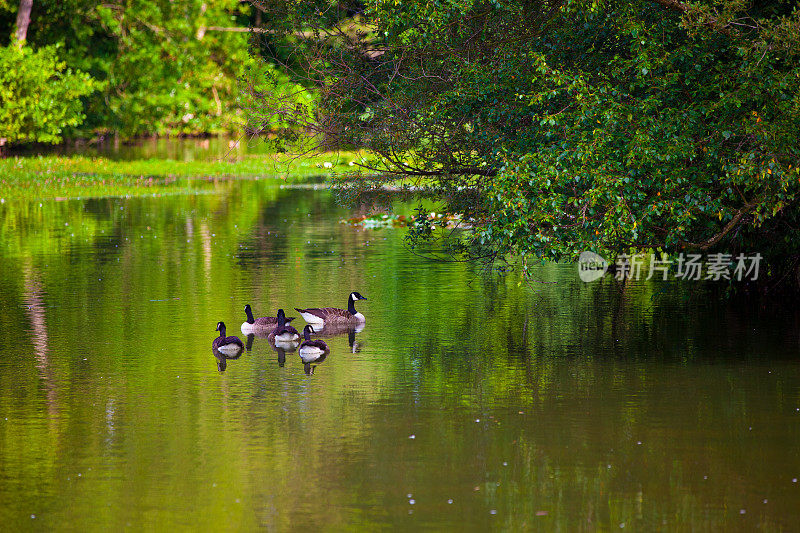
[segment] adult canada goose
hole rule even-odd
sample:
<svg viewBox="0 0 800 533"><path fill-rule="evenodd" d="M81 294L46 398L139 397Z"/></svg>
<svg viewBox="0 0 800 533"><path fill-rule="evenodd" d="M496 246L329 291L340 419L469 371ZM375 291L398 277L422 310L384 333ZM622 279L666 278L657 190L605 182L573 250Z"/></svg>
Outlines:
<svg viewBox="0 0 800 533"><path fill-rule="evenodd" d="M348 307L346 310L337 308L325 307L327 308L310 308L304 309L294 308L299 312L306 322L317 325L324 324L351 324L353 325L365 323L365 319L364 315L356 311L354 302L358 300L364 300L368 299L357 292L353 292L349 294L348 303Z"/></svg>
<svg viewBox="0 0 800 533"><path fill-rule="evenodd" d="M278 323L274 329L268 334L268 340L275 343L282 342L294 342L299 341L300 337L299 332L292 326L287 324L285 315L283 309L279 309L278 314Z"/></svg>
<svg viewBox="0 0 800 533"><path fill-rule="evenodd" d="M247 304L244 309L247 317L246 321L241 325L241 329L244 334L263 332L268 332L275 328L278 325L280 317L264 317L254 318L250 304ZM296 317L285 317L284 314L285 323L291 322ZM279 313L283 313L283 310L279 310Z"/></svg>
<svg viewBox="0 0 800 533"><path fill-rule="evenodd" d="M218 322L216 330L220 333L219 337L215 338L212 344L212 348L227 356L236 354L242 351L244 344L237 336L226 336L226 327L223 321Z"/></svg>
<svg viewBox="0 0 800 533"><path fill-rule="evenodd" d="M303 362L308 363L314 362L325 356L329 353L329 347L322 339L310 339L310 333L315 329L310 325L305 325L303 332L304 340L300 345L298 352Z"/></svg>
<svg viewBox="0 0 800 533"><path fill-rule="evenodd" d="M216 348L212 348L212 352L214 356L217 360L217 366L219 371L224 372L227 367L227 360L235 360L240 358L243 352L230 353L226 354L221 352Z"/></svg>

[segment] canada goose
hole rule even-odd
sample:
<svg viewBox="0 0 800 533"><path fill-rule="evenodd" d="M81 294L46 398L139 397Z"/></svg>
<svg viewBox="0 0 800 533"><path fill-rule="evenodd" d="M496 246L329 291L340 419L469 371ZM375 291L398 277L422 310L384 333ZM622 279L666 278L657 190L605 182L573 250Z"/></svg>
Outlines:
<svg viewBox="0 0 800 533"><path fill-rule="evenodd" d="M294 342L299 341L300 337L299 333L293 326L286 324L286 318L283 309L279 309L278 314L278 323L274 329L269 334L267 339L271 342Z"/></svg>
<svg viewBox="0 0 800 533"><path fill-rule="evenodd" d="M322 324L360 324L365 322L364 315L356 311L354 303L357 300L364 300L368 299L357 292L353 292L349 294L347 310L329 307L323 308L311 308L303 309L295 308L308 323L317 325Z"/></svg>
<svg viewBox="0 0 800 533"><path fill-rule="evenodd" d="M220 333L219 337L215 338L212 344L212 348L227 356L239 353L244 347L243 343L237 336L226 336L226 327L223 321L218 322L216 330Z"/></svg>
<svg viewBox="0 0 800 533"><path fill-rule="evenodd" d="M263 332L269 332L277 326L279 322L280 316L276 317L266 317L254 318L250 304L247 304L244 309L247 317L246 321L241 325L241 329L244 334ZM296 317L285 317L284 314L285 323L291 322ZM283 310L279 310L279 314L284 312Z"/></svg>
<svg viewBox="0 0 800 533"><path fill-rule="evenodd" d="M303 362L308 363L315 362L329 353L329 347L323 340L319 339L310 340L310 333L315 329L310 325L305 325L303 332L304 340L300 345L298 352Z"/></svg>
<svg viewBox="0 0 800 533"><path fill-rule="evenodd" d="M234 353L228 353L227 355L223 353L216 348L212 348L212 352L214 356L217 360L217 367L220 372L224 372L227 367L227 360L235 360L240 358L242 353L241 351Z"/></svg>

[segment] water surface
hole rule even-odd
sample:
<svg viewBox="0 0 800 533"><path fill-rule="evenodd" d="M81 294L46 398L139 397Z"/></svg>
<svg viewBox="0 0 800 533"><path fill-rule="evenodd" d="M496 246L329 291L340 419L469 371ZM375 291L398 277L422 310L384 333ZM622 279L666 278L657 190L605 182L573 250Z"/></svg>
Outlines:
<svg viewBox="0 0 800 533"><path fill-rule="evenodd" d="M789 530L800 529L800 342L797 318L723 304L690 286L658 282L630 284L624 291L608 280L584 285L573 265L537 265L533 280L522 283L518 274L489 278L468 264L427 262L406 250L399 230L361 230L339 222L353 213L337 206L329 192L262 181L218 182L212 195L49 202L8 202L0 207L0 419L0 521L12 530L227 529L308 530L386 529L515 530ZM248 302L259 316L306 306L344 306L351 289L368 296L358 307L368 318L363 332L326 338L332 353L308 375L296 352L281 357L265 339L255 338L251 349L220 371L211 349L217 321L225 320L230 334L237 334Z"/></svg>
<svg viewBox="0 0 800 533"><path fill-rule="evenodd" d="M125 141L112 136L90 141L78 140L51 147L36 146L30 149L20 148L14 149L14 154L23 155L56 154L66 156L79 155L89 157L102 157L114 160L127 160L153 159L183 161L240 160L245 157L273 153L274 149L266 138L242 134L233 136L217 136L204 138L190 137L157 137L141 138Z"/></svg>

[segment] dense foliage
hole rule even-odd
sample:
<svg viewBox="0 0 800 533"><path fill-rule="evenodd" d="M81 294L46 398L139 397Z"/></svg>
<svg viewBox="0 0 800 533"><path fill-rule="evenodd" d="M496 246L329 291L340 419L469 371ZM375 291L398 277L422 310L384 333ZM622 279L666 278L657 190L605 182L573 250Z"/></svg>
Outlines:
<svg viewBox="0 0 800 533"><path fill-rule="evenodd" d="M62 2L34 1L25 47L36 49L55 45L59 48L47 48L49 55L57 50L57 56L70 70L88 73L95 82L96 92L83 98L82 114L86 117L81 131L71 130L70 135L112 132L126 137L147 134L190 134L241 130L245 122L240 96L244 78L251 74L262 75L271 71L270 67L249 55L249 28L257 22L251 6L235 0L120 0L100 3L82 0L66 0ZM2 39L10 38L14 27L17 8L15 2L3 1L0 6L0 45L9 44ZM32 81L48 77L44 72L30 72ZM62 126L75 126L74 121L63 121ZM55 139L39 138L30 140L46 141ZM47 90L40 83L36 90ZM43 67L32 64L33 71Z"/></svg>
<svg viewBox="0 0 800 533"><path fill-rule="evenodd" d="M800 237L797 233L800 150L800 13L793 2L682 2L670 0L606 1L381 1L349 6L312 0L295 2L279 14L285 43L295 42L297 72L317 85L322 96L307 127L316 130L327 145L366 146L379 156L366 170L381 170L384 177L416 177L450 201L450 210L473 220L473 231L461 237L456 249L469 255L496 258L512 255L563 259L589 249L611 256L635 250L759 252L771 260L773 280L797 271ZM381 179L361 179L360 186L380 185ZM315 34L316 39L297 40L302 31ZM297 123L308 121L303 110Z"/></svg>
<svg viewBox="0 0 800 533"><path fill-rule="evenodd" d="M21 48L13 45L0 48L0 146L6 143L42 142L47 143L59 142L64 128L80 124L84 117L80 98L92 93L96 86L87 74L68 69L57 57L56 47L47 47L34 51L27 47Z"/></svg>

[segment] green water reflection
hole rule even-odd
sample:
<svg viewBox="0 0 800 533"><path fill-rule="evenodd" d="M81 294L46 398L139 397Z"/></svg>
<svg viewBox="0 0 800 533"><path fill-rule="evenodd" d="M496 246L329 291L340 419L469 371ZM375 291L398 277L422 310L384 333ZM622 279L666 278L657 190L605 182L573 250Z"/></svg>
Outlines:
<svg viewBox="0 0 800 533"><path fill-rule="evenodd" d="M634 284L621 293L612 283L582 284L573 266L546 264L536 268L536 281L520 284L518 275L488 279L465 264L428 263L407 251L397 230L358 230L337 221L348 215L325 190L281 187L272 181L220 182L212 195L3 204L0 208L0 462L0 523L14 529L325 529L575 530L796 529L800 527L800 356L797 319L717 304L705 295L671 284ZM258 316L274 314L278 307L343 306L351 289L370 298L357 306L368 318L363 332L326 338L332 353L308 376L296 352L279 353L262 337L221 372L210 347L221 319L237 335L248 302Z"/></svg>
<svg viewBox="0 0 800 533"><path fill-rule="evenodd" d="M50 147L36 146L27 150L18 148L14 150L14 154L23 155L57 154L66 156L79 155L89 157L101 156L108 159L132 161L146 159L189 161L240 160L248 156L274 153L274 147L266 140L259 137L241 134L234 136L221 136L202 138L151 137L125 141L110 136L97 142L78 141Z"/></svg>

